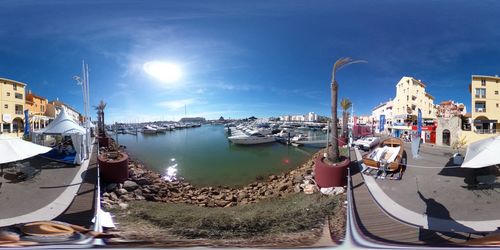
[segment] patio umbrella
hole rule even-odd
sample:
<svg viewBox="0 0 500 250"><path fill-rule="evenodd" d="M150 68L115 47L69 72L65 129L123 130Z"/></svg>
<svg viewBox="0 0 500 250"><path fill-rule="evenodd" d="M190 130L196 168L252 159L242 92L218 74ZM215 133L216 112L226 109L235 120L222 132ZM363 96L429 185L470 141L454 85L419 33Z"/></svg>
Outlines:
<svg viewBox="0 0 500 250"><path fill-rule="evenodd" d="M500 164L500 136L495 136L497 137L492 137L475 142L471 143L468 147L464 161L461 167L466 168L480 168Z"/></svg>
<svg viewBox="0 0 500 250"><path fill-rule="evenodd" d="M15 138L7 137L3 135L0 135L0 164L8 163L17 161L32 157L39 154L45 153L51 150L51 148L39 145L23 140L19 138Z"/></svg>

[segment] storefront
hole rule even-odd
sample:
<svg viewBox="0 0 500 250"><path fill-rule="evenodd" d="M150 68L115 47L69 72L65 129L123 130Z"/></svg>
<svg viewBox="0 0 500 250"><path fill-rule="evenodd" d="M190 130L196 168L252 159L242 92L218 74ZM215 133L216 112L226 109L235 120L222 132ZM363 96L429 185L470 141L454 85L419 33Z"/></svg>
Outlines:
<svg viewBox="0 0 500 250"><path fill-rule="evenodd" d="M435 144L436 140L436 127L435 125L432 125L428 126L422 126L422 132L421 137L424 143L428 143ZM412 131L417 131L417 126L412 126Z"/></svg>

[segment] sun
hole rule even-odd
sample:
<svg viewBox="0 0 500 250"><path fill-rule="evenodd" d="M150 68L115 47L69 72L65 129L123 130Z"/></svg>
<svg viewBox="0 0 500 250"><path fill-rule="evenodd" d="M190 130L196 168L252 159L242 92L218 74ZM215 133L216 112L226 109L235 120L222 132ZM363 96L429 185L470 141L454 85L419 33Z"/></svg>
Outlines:
<svg viewBox="0 0 500 250"><path fill-rule="evenodd" d="M163 82L175 82L179 80L182 76L182 72L181 68L177 65L176 64L159 61L148 61L150 62L146 62L143 66L143 70L149 75Z"/></svg>

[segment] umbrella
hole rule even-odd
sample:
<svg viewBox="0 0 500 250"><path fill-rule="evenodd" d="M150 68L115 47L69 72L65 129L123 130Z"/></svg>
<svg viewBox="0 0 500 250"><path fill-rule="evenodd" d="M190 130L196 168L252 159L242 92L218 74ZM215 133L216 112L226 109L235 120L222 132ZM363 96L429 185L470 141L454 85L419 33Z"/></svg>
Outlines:
<svg viewBox="0 0 500 250"><path fill-rule="evenodd" d="M0 164L18 161L21 160L32 157L39 154L45 153L51 150L51 148L39 145L23 140L19 138L12 138L0 135Z"/></svg>
<svg viewBox="0 0 500 250"><path fill-rule="evenodd" d="M500 164L500 156L499 152L500 146L500 136L496 136L485 139L472 143L468 146L465 158L463 163L460 167L467 168L480 168Z"/></svg>

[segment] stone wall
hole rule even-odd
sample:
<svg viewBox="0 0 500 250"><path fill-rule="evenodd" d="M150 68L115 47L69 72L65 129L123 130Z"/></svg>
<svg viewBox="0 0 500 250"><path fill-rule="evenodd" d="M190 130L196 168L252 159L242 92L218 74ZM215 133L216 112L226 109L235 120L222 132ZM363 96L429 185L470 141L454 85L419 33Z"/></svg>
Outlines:
<svg viewBox="0 0 500 250"><path fill-rule="evenodd" d="M461 118L459 117L445 118L440 117L442 118L438 118L438 123L436 129L436 145L439 146L448 146L443 143L443 131L447 129L448 130L450 131L450 147L453 143L453 142L459 139L461 135L462 130L461 129Z"/></svg>

